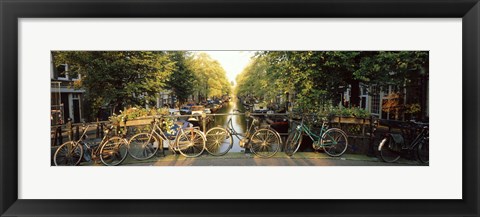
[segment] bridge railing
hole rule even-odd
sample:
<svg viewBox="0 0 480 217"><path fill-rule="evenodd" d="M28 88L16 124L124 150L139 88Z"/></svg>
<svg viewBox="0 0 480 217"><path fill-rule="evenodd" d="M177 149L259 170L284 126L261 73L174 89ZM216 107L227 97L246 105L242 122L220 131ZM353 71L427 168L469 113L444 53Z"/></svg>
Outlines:
<svg viewBox="0 0 480 217"><path fill-rule="evenodd" d="M95 125L95 128L90 128L87 134L90 138L102 138L104 135L104 131L108 125L117 125L117 130L113 133L118 133L122 127L124 132L128 132L128 127L138 127L150 125L154 118L161 118L166 116L173 118L193 118L197 119L202 131L205 132L208 128L213 126L214 117L223 116L246 116L247 121L251 118L256 118L261 119L260 123L264 125L268 125L275 129L284 139L290 132L292 119L298 120L300 116L292 113L263 113L241 112L230 112L228 113L199 114L177 115L149 116L136 118L131 120L127 120L121 123L113 123L109 121L100 121L88 123L73 123L69 122L64 125L57 125L51 127L52 134L51 138L52 146L57 146L69 140L77 140L81 134L82 125ZM359 151L364 152L367 147L372 147L376 121L372 118L366 118L362 119L356 118L337 117L326 119L331 127L338 127L346 131L353 144L351 148L353 152ZM309 115L300 115L304 117Z"/></svg>

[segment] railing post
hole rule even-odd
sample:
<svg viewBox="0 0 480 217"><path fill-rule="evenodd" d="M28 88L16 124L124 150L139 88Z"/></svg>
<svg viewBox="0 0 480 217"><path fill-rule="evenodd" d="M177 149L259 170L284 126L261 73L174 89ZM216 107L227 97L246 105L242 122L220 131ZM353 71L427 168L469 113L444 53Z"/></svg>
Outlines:
<svg viewBox="0 0 480 217"><path fill-rule="evenodd" d="M203 132L205 135L206 131L206 117L207 117L206 113L202 113L201 118L202 116L202 124Z"/></svg>
<svg viewBox="0 0 480 217"><path fill-rule="evenodd" d="M68 135L70 141L73 141L73 129L72 120L69 118L67 123Z"/></svg>
<svg viewBox="0 0 480 217"><path fill-rule="evenodd" d="M375 135L374 137L375 129L375 125L374 120L372 114L370 117L370 130L369 147L367 152L367 156L373 157L375 156L374 147L374 143Z"/></svg>
<svg viewBox="0 0 480 217"><path fill-rule="evenodd" d="M58 139L58 143L55 144L58 145L56 144L60 145L63 144L63 139L62 130L61 126L58 126L56 130L56 134L59 134L57 135Z"/></svg>
<svg viewBox="0 0 480 217"><path fill-rule="evenodd" d="M100 132L99 133L100 129L100 126L98 118L97 117L96 131L96 138L99 138Z"/></svg>
<svg viewBox="0 0 480 217"><path fill-rule="evenodd" d="M75 127L75 140L79 140L80 135L79 132L79 127L77 124Z"/></svg>
<svg viewBox="0 0 480 217"><path fill-rule="evenodd" d="M100 138L103 138L104 136L104 123L101 123L100 126Z"/></svg>
<svg viewBox="0 0 480 217"><path fill-rule="evenodd" d="M250 130L249 129L249 123L250 115L246 113L245 112L246 125L246 129L245 127L246 131ZM251 153L250 148L246 148L245 147L245 152L243 153ZM248 132L245 132L245 136L246 135ZM241 116L237 117L240 118L240 117ZM250 143L249 146L250 147Z"/></svg>
<svg viewBox="0 0 480 217"><path fill-rule="evenodd" d="M53 134L53 138L51 146L56 146L57 140L57 128L55 128Z"/></svg>

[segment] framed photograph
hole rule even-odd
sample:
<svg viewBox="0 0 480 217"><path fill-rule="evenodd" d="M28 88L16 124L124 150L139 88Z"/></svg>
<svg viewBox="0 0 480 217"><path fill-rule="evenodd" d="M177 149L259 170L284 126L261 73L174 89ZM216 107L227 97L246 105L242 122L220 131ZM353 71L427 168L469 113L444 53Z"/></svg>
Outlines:
<svg viewBox="0 0 480 217"><path fill-rule="evenodd" d="M413 216L478 216L478 105L479 1L320 1L174 1L37 1L1 1L1 80L0 96L1 216L101 216L105 215L126 216L154 215L159 216L244 216L288 216L390 215Z"/></svg>

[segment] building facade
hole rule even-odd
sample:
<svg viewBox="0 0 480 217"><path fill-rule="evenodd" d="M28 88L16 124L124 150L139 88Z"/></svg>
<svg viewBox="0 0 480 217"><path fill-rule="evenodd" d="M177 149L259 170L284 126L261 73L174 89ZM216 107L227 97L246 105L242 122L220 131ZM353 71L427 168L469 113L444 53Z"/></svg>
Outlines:
<svg viewBox="0 0 480 217"><path fill-rule="evenodd" d="M85 91L81 89L74 89L74 82L80 81L81 75L79 74L74 77L70 76L71 73L68 70L68 64L63 64L55 67L54 61L52 55L51 62L51 69L50 73L51 81L51 124L53 125L66 124L70 119L74 123L82 122L84 118L82 113L83 95Z"/></svg>

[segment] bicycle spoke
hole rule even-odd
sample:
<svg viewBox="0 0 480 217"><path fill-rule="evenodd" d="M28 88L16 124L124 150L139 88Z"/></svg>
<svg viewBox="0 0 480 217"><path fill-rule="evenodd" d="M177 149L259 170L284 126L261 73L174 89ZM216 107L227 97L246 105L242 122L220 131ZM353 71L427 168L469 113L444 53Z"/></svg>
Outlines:
<svg viewBox="0 0 480 217"><path fill-rule="evenodd" d="M161 145L161 140L157 141L154 137L146 133L136 134L130 141L130 143L128 146L128 153L134 158L138 160L145 160L150 158L154 156L158 149L158 146L157 147L154 145L158 142L158 145L160 145ZM120 144L123 140L117 140Z"/></svg>
<svg viewBox="0 0 480 217"><path fill-rule="evenodd" d="M198 135L194 138L193 142L196 143L201 142L202 143L203 142L203 138L199 135Z"/></svg>
<svg viewBox="0 0 480 217"><path fill-rule="evenodd" d="M272 132L268 131L265 133L264 142L265 142L269 141L270 137L274 135L270 133Z"/></svg>
<svg viewBox="0 0 480 217"><path fill-rule="evenodd" d="M268 136L265 141L268 142L273 140L271 139L275 140L276 138L277 137L273 134L270 134L270 132L267 133Z"/></svg>

